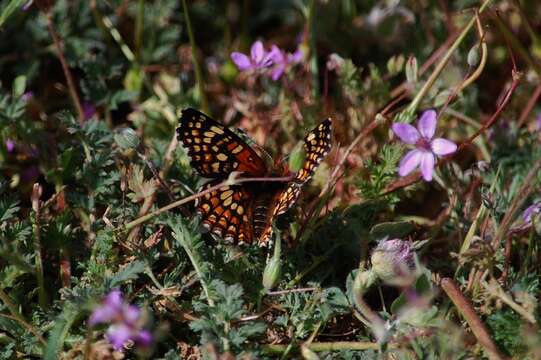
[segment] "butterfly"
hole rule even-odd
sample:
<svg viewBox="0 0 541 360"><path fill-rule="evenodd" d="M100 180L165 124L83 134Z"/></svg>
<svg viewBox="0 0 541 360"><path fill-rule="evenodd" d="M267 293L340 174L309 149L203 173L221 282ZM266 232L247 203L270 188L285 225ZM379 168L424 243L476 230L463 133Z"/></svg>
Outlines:
<svg viewBox="0 0 541 360"><path fill-rule="evenodd" d="M243 178L280 177L291 176L292 180L288 182L268 181L256 181L224 186L209 192L197 199L195 206L205 228L227 241L239 244L251 244L256 240L261 246L267 243L272 233L272 224L276 217L286 212L296 201L299 196L301 188L312 176L316 168L331 149L332 122L327 118L307 134L304 140L305 160L302 168L295 174L290 172L286 163L281 159L275 160L273 165L269 165L261 156L236 133L195 109L187 108L182 111L176 136L188 153L191 165L200 176L211 179L200 190L208 189L225 181L233 172L237 172Z"/></svg>

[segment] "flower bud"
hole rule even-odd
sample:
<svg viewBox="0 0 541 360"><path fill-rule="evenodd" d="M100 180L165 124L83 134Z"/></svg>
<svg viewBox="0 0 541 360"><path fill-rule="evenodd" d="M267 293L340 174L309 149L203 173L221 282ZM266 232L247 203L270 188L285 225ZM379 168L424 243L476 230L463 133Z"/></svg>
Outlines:
<svg viewBox="0 0 541 360"><path fill-rule="evenodd" d="M353 285L353 291L356 296L362 296L370 287L374 283L377 278L376 274L371 270L359 270L355 278Z"/></svg>
<svg viewBox="0 0 541 360"><path fill-rule="evenodd" d="M400 286L405 286L411 283L414 279L415 265L415 254L410 243L399 239L394 239L380 242L371 254L372 269L378 278L389 285Z"/></svg>
<svg viewBox="0 0 541 360"><path fill-rule="evenodd" d="M405 70L406 78L408 83L417 83L418 81L418 66L417 59L414 57L410 57L406 63Z"/></svg>
<svg viewBox="0 0 541 360"><path fill-rule="evenodd" d="M280 280L281 272L281 259L280 261L281 253L281 242L280 235L277 231L275 238L276 239L275 244L273 256L267 264L264 271L263 276L262 283L265 289L269 290L275 287Z"/></svg>
<svg viewBox="0 0 541 360"><path fill-rule="evenodd" d="M139 145L139 139L136 133L133 129L129 128L124 128L114 135L114 139L118 146L123 150L134 149Z"/></svg>
<svg viewBox="0 0 541 360"><path fill-rule="evenodd" d="M467 57L467 62L470 67L474 67L478 65L479 63L480 58L479 51L479 45L474 45L469 51Z"/></svg>

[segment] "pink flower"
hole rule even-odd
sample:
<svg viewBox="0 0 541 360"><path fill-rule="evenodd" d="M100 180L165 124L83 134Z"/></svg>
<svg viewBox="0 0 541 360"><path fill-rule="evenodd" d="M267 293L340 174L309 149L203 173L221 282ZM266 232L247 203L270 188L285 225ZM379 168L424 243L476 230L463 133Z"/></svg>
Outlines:
<svg viewBox="0 0 541 360"><path fill-rule="evenodd" d="M148 330L142 329L142 324L141 311L137 306L126 303L123 299L122 294L119 289L113 289L104 299L101 305L94 309L88 321L89 326L94 326L101 323L107 323L111 324L106 333L106 337L116 350L121 350L125 344L130 340L142 346L147 346L151 344L152 340L152 336Z"/></svg>
<svg viewBox="0 0 541 360"><path fill-rule="evenodd" d="M539 201L529 206L523 213L523 219L525 223L531 223L532 219L532 218L541 212L541 201Z"/></svg>
<svg viewBox="0 0 541 360"><path fill-rule="evenodd" d="M438 138L432 139L435 133L437 121L437 113L433 110L427 110L421 115L416 128L409 124L405 123L395 123L392 127L393 131L404 143L416 146L404 156L400 162L398 171L400 176L406 176L418 167L420 167L423 178L426 182L432 180L436 156L444 156L454 153L457 149L457 145L451 141L443 138Z"/></svg>
<svg viewBox="0 0 541 360"><path fill-rule="evenodd" d="M13 140L9 139L8 138L5 142L6 149L8 153L10 153L14 151L15 147L15 142Z"/></svg>
<svg viewBox="0 0 541 360"><path fill-rule="evenodd" d="M270 73L272 80L278 80L284 72L288 66L298 64L303 60L304 56L302 49L298 49L293 53L286 53L275 45L273 45L272 48L271 53L273 56L274 65Z"/></svg>
<svg viewBox="0 0 541 360"><path fill-rule="evenodd" d="M257 41L252 45L251 50L250 57L242 53L236 52L231 53L231 58L240 71L258 70L270 67L273 63L273 52L267 52L264 47L261 41Z"/></svg>

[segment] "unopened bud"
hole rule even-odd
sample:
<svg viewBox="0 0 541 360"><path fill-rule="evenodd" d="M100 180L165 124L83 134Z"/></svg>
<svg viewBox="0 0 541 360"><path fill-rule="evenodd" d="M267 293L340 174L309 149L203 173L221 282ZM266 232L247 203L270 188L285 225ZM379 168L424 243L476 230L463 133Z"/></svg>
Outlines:
<svg viewBox="0 0 541 360"><path fill-rule="evenodd" d="M405 70L406 78L409 83L417 83L418 81L418 64L416 58L412 56L413 57L410 57L406 63Z"/></svg>
<svg viewBox="0 0 541 360"><path fill-rule="evenodd" d="M136 132L131 128L124 128L114 135L114 139L118 146L123 150L133 149L138 147L139 143L140 142Z"/></svg>
<svg viewBox="0 0 541 360"><path fill-rule="evenodd" d="M377 278L376 274L371 270L359 270L355 278L353 286L353 291L356 296L362 296L370 288Z"/></svg>
<svg viewBox="0 0 541 360"><path fill-rule="evenodd" d="M478 65L479 63L480 56L479 55L479 45L474 45L469 51L467 57L467 62L470 67L474 67Z"/></svg>
<svg viewBox="0 0 541 360"><path fill-rule="evenodd" d="M272 257L267 264L264 271L263 276L262 283L265 289L269 290L275 287L279 281L281 276L281 259L280 261L281 253L281 243L280 234L277 232L275 236L276 241L275 242L274 252Z"/></svg>
<svg viewBox="0 0 541 360"><path fill-rule="evenodd" d="M413 249L411 243L398 239L383 241L379 243L372 253L371 257L372 269L379 279L390 285L403 286L410 284L414 280L415 264L415 254Z"/></svg>

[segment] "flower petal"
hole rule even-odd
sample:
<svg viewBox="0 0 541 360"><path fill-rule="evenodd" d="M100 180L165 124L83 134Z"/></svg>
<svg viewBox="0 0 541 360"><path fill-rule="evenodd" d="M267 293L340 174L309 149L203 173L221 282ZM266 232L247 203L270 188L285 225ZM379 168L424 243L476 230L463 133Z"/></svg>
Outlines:
<svg viewBox="0 0 541 360"><path fill-rule="evenodd" d="M231 54L231 58L232 60L239 69L239 70L243 71L248 69L252 67L251 62L249 58L244 54L238 52L234 52L232 53Z"/></svg>
<svg viewBox="0 0 541 360"><path fill-rule="evenodd" d="M109 328L106 333L106 337L108 341L112 344L115 350L122 350L125 343L132 338L132 329L124 324L117 324L119 325L114 325Z"/></svg>
<svg viewBox="0 0 541 360"><path fill-rule="evenodd" d="M257 41L252 45L251 50L251 59L252 59L254 63L258 64L262 61L265 56L265 51L263 45L261 41Z"/></svg>
<svg viewBox="0 0 541 360"><path fill-rule="evenodd" d="M295 64L299 63L303 60L304 54L300 47L294 53L290 54L288 54L288 57L287 61L291 64Z"/></svg>
<svg viewBox="0 0 541 360"><path fill-rule="evenodd" d="M526 223L530 223L532 219L532 215L539 214L537 213L541 212L541 202L537 202L529 206L523 213L523 221Z"/></svg>
<svg viewBox="0 0 541 360"><path fill-rule="evenodd" d="M399 166L399 170L398 172L400 176L405 176L412 172L415 168L419 166L423 155L422 151L414 149L408 152L401 160Z"/></svg>
<svg viewBox="0 0 541 360"><path fill-rule="evenodd" d="M147 330L141 330L136 336L135 341L140 345L145 346L149 346L152 342L152 334Z"/></svg>
<svg viewBox="0 0 541 360"><path fill-rule="evenodd" d="M281 65L277 65L272 69L271 74L271 79L275 81L279 79L283 73L285 69L285 66Z"/></svg>
<svg viewBox="0 0 541 360"><path fill-rule="evenodd" d="M407 144L414 144L420 139L420 135L417 129L411 125L406 123L396 123L392 125L392 129L396 136L398 136L401 140L403 142Z"/></svg>
<svg viewBox="0 0 541 360"><path fill-rule="evenodd" d="M431 139L434 135L436 127L437 120L437 116L436 111L432 110L426 110L421 116L418 122L417 126L419 131L423 137L427 139Z"/></svg>
<svg viewBox="0 0 541 360"><path fill-rule="evenodd" d="M425 152L422 154L421 165L421 172L424 180L427 181L431 181L432 179L434 168L435 162L435 158L433 153L429 152Z"/></svg>
<svg viewBox="0 0 541 360"><path fill-rule="evenodd" d="M454 153L457 149L457 145L453 142L449 140L442 138L437 138L432 141L431 142L431 148L433 152L437 155L442 156Z"/></svg>
<svg viewBox="0 0 541 360"><path fill-rule="evenodd" d="M140 316L141 311L140 310L137 306L133 305L128 305L124 307L123 312L124 320L127 324L134 325L138 320Z"/></svg>

